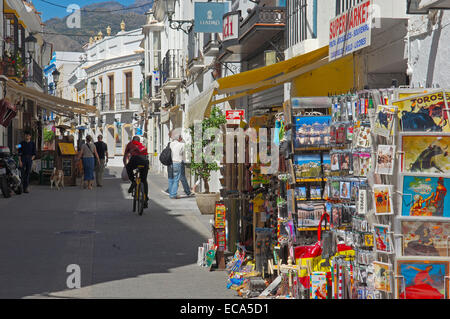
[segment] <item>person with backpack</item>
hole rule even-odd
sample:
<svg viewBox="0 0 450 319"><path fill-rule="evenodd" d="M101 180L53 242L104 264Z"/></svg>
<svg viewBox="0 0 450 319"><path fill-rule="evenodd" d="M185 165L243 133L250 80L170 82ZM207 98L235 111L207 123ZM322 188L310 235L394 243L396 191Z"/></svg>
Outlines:
<svg viewBox="0 0 450 319"><path fill-rule="evenodd" d="M99 164L100 160L96 148L92 140L93 140L91 136L87 134L86 139L86 143L82 145L81 150L78 156L78 159L82 158L84 174L84 183L83 187L92 190L93 188L94 180L95 158Z"/></svg>
<svg viewBox="0 0 450 319"><path fill-rule="evenodd" d="M147 179L149 168L149 164L148 153L147 149L140 141L140 136L134 136L132 140L127 144L123 158L123 163L126 168L129 179L131 181L131 185L129 189L128 188L128 193L132 193L136 185L136 184L133 172L138 166L145 166L142 168L140 168L142 182L144 186L144 190L146 197L144 208L148 208L148 184Z"/></svg>
<svg viewBox="0 0 450 319"><path fill-rule="evenodd" d="M173 141L169 145L171 152L172 160L172 164L169 168L169 195L171 199L178 199L177 193L178 189L179 182L181 181L184 191L188 197L194 196L190 188L187 180L185 174L185 167L184 158L185 148L185 144L182 138L181 134L176 134Z"/></svg>

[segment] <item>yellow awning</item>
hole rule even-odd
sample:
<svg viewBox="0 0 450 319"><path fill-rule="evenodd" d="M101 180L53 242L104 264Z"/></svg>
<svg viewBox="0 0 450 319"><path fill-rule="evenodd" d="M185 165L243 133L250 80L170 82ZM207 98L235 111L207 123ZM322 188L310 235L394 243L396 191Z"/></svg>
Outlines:
<svg viewBox="0 0 450 319"><path fill-rule="evenodd" d="M285 83L305 73L320 67L328 63L328 46L303 55L297 56L281 62L230 76L217 80L219 87L215 90L215 94L226 94L237 93L220 99L210 101L207 110L212 105L236 99L245 96L257 93Z"/></svg>
<svg viewBox="0 0 450 319"><path fill-rule="evenodd" d="M78 114L86 115L89 113L96 113L97 109L95 106L84 104L68 100L53 96L43 93L31 88L22 86L15 82L16 81L8 80L6 82L7 91L12 91L18 95L22 96L35 101L41 108L48 109L57 113L68 115L75 113Z"/></svg>
<svg viewBox="0 0 450 319"><path fill-rule="evenodd" d="M217 80L219 87L216 91L219 94L228 94L253 89L257 89L262 87L271 85L274 86L282 84L292 78L290 75L294 72L306 66L319 61L327 57L328 55L328 46L324 47L306 54L294 57L290 59L267 66L251 70L223 78Z"/></svg>

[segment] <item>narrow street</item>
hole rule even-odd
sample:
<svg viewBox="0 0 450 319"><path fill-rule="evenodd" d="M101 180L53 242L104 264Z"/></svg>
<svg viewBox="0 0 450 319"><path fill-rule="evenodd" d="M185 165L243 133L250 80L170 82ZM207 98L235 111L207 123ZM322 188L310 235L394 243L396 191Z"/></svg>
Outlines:
<svg viewBox="0 0 450 319"><path fill-rule="evenodd" d="M194 198L171 200L160 190L168 184L164 177L157 175L149 175L150 200L149 207L141 217L131 211L131 198L127 192L128 184L120 179L121 167L108 168L103 188L95 188L91 192L78 187L68 187L59 191L46 186L33 185L29 194L15 195L9 199L0 198L0 261L0 298L194 298L235 298L235 292L226 288L226 274L221 271L208 271L196 265L197 249L209 236L208 224L211 216L203 216L199 213ZM81 267L81 289L68 289L66 283L68 277L67 266L75 263Z"/></svg>

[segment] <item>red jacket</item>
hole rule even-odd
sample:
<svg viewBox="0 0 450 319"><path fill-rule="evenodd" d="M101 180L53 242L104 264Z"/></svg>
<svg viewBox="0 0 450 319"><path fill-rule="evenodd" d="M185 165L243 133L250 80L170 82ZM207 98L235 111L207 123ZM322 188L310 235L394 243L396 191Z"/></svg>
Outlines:
<svg viewBox="0 0 450 319"><path fill-rule="evenodd" d="M148 155L148 153L147 148L141 143L136 141L132 141L126 145L125 154L129 154L128 153L132 156L141 155Z"/></svg>

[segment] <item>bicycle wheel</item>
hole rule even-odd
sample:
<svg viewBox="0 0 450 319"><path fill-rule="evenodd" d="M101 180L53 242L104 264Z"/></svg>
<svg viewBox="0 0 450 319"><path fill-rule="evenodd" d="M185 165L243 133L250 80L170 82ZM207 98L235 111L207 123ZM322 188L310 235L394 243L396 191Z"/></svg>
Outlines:
<svg viewBox="0 0 450 319"><path fill-rule="evenodd" d="M132 196L133 194L133 212L137 211L136 210L137 202L137 197L138 195L137 190L139 186L139 184L137 184L133 191Z"/></svg>
<svg viewBox="0 0 450 319"><path fill-rule="evenodd" d="M143 213L145 201L145 194L143 185L141 185L139 189L138 204L138 211L139 215L142 215Z"/></svg>

